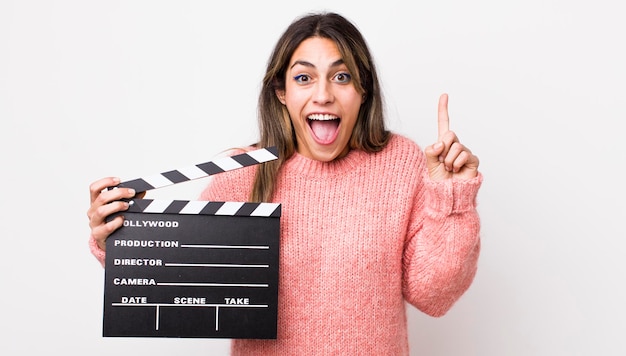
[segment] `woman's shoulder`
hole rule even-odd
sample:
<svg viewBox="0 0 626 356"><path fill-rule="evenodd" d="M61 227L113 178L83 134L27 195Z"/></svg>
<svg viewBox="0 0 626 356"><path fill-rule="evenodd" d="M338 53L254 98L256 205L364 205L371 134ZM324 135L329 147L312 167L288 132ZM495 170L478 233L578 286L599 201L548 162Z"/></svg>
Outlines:
<svg viewBox="0 0 626 356"><path fill-rule="evenodd" d="M407 148L408 149L414 149L419 150L421 149L419 144L415 141L407 136L403 134L395 132L391 132L390 137L389 144Z"/></svg>
<svg viewBox="0 0 626 356"><path fill-rule="evenodd" d="M391 133L389 141L386 147L380 152L385 155L387 159L391 158L396 157L401 160L421 159L423 152L420 146L415 141L408 137L404 135L397 133Z"/></svg>
<svg viewBox="0 0 626 356"><path fill-rule="evenodd" d="M364 157L356 169L357 173L367 177L375 177L371 179L388 183L380 183L382 184L399 184L407 188L417 185L421 180L425 167L425 157L419 146L415 141L404 135L392 132L386 145L381 151L374 153L361 153L361 157Z"/></svg>

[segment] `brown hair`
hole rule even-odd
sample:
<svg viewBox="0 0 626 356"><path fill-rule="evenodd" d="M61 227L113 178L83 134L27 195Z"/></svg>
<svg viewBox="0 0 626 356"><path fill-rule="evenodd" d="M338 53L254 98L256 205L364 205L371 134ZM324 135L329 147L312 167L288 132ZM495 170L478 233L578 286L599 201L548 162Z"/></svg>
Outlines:
<svg viewBox="0 0 626 356"><path fill-rule="evenodd" d="M297 147L296 136L287 109L279 100L276 94L276 90L285 90L286 72L292 55L303 40L313 37L323 37L334 41L349 71L353 75L355 88L366 97L360 110L356 124L349 143L350 149L361 149L367 152L376 152L382 150L389 140L389 133L384 126L383 101L375 66L366 42L358 29L344 17L335 13L317 13L306 15L295 20L280 37L269 59L258 102L260 139L256 146L260 147L277 146L280 159L260 165L257 170L253 188L250 195L250 201L270 201L273 195L278 173L283 163L293 155Z"/></svg>

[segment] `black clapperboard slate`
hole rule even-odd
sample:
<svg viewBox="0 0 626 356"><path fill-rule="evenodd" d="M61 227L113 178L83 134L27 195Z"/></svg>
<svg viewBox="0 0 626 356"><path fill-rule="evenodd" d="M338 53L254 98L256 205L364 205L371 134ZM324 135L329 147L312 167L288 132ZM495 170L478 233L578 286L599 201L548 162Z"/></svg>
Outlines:
<svg viewBox="0 0 626 356"><path fill-rule="evenodd" d="M103 337L241 338L275 339L277 326L279 236L281 205L275 203L226 202L132 199L128 210L121 213L125 219L124 225L108 237L106 244ZM133 187L137 193L276 159L277 155L275 147L256 150L183 169L120 183L119 187Z"/></svg>

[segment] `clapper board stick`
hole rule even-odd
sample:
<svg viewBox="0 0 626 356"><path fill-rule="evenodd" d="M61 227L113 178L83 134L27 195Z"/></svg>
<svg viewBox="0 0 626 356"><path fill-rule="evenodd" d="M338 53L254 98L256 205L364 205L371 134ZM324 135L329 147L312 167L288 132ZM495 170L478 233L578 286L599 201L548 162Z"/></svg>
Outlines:
<svg viewBox="0 0 626 356"><path fill-rule="evenodd" d="M180 169L173 170L150 176L131 180L120 183L117 187L133 188L137 194L150 190L180 183L221 173L278 159L278 154L276 146L269 147L254 150L228 157L221 158L216 160L194 165Z"/></svg>

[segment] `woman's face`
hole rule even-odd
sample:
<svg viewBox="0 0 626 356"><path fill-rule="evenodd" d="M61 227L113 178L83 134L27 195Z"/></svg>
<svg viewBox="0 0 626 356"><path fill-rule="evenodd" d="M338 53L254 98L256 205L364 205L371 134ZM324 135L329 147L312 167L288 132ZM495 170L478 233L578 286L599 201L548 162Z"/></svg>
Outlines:
<svg viewBox="0 0 626 356"><path fill-rule="evenodd" d="M303 41L292 55L286 74L285 90L276 92L279 99L287 108L296 134L298 152L308 158L327 162L346 155L349 150L348 144L357 120L360 107L364 99L362 94L357 91L350 73L341 56L335 43L331 40L319 37L313 37Z"/></svg>

